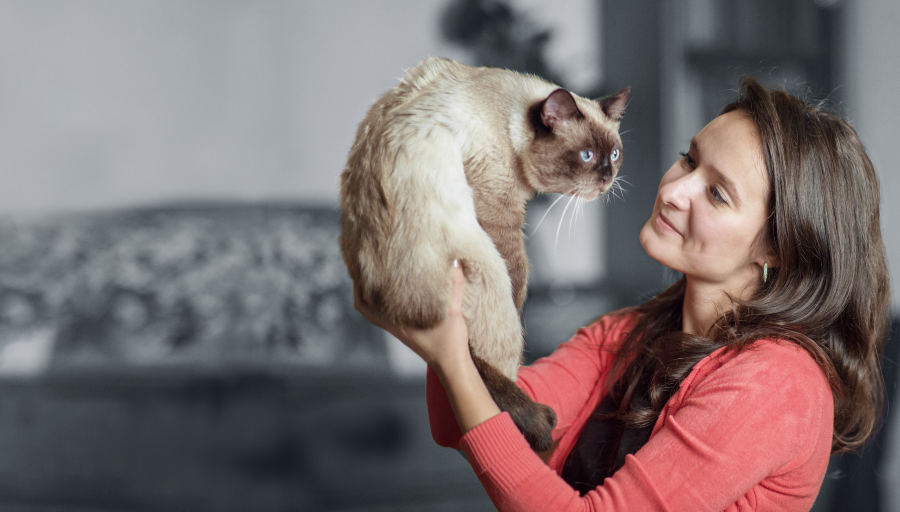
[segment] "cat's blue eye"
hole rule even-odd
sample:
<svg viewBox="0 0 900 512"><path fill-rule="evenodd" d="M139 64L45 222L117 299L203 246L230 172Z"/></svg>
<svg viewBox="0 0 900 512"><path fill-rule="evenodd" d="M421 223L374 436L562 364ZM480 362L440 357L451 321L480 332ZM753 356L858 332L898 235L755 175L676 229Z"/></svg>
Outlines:
<svg viewBox="0 0 900 512"><path fill-rule="evenodd" d="M584 162L588 162L593 159L594 154L593 151L589 150L582 150L580 154L581 157Z"/></svg>
<svg viewBox="0 0 900 512"><path fill-rule="evenodd" d="M610 161L613 162L617 161L619 159L620 153L619 149L615 149L611 152L610 157Z"/></svg>

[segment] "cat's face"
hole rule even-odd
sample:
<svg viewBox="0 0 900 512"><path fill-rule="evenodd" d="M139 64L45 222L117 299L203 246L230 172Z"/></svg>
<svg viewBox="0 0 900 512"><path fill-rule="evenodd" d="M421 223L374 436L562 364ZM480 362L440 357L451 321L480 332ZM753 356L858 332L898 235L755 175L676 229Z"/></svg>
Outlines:
<svg viewBox="0 0 900 512"><path fill-rule="evenodd" d="M573 95L562 89L558 89L532 108L529 114L529 120L535 136L524 156L523 168L526 181L536 191L576 195L587 200L593 200L610 188L623 162L622 144L618 131L621 118L631 90L627 88L603 100L591 101Z"/></svg>

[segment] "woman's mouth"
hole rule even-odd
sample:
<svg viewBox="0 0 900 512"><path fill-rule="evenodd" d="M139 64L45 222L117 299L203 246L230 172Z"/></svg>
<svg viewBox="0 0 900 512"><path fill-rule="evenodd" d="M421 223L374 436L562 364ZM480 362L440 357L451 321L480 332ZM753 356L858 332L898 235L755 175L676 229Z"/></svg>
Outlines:
<svg viewBox="0 0 900 512"><path fill-rule="evenodd" d="M674 232L680 236L684 235L677 229L674 226L660 211L656 218L656 223L664 230Z"/></svg>

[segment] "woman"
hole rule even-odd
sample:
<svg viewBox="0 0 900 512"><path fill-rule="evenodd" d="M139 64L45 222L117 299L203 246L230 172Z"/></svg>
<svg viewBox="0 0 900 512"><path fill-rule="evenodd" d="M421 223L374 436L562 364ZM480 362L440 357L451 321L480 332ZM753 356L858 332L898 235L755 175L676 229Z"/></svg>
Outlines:
<svg viewBox="0 0 900 512"><path fill-rule="evenodd" d="M371 321L393 333L428 362L428 403L433 435L439 444L463 449L498 510L809 510L827 470L829 454L859 447L873 431L882 403L880 356L887 324L888 278L880 228L877 174L850 124L785 93L768 91L751 78L743 79L738 98L693 138L688 150L663 177L652 214L641 232L641 243L651 257L685 277L643 306L606 315L583 329L551 355L520 371L518 384L536 400L551 406L558 416L552 453L534 454L506 413L501 413L488 394L468 353L466 326L461 314L462 270L454 268L452 304L446 321L430 331L403 329L386 324L357 299L357 308Z"/></svg>

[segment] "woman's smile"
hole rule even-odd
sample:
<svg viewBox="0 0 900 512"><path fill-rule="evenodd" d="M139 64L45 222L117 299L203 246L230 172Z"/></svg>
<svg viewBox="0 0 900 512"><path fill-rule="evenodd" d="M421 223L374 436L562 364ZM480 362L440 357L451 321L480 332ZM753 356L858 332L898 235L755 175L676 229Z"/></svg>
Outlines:
<svg viewBox="0 0 900 512"><path fill-rule="evenodd" d="M670 231L683 237L683 234L674 225L661 211L658 211L656 217L656 222L658 226L660 226L663 231Z"/></svg>

